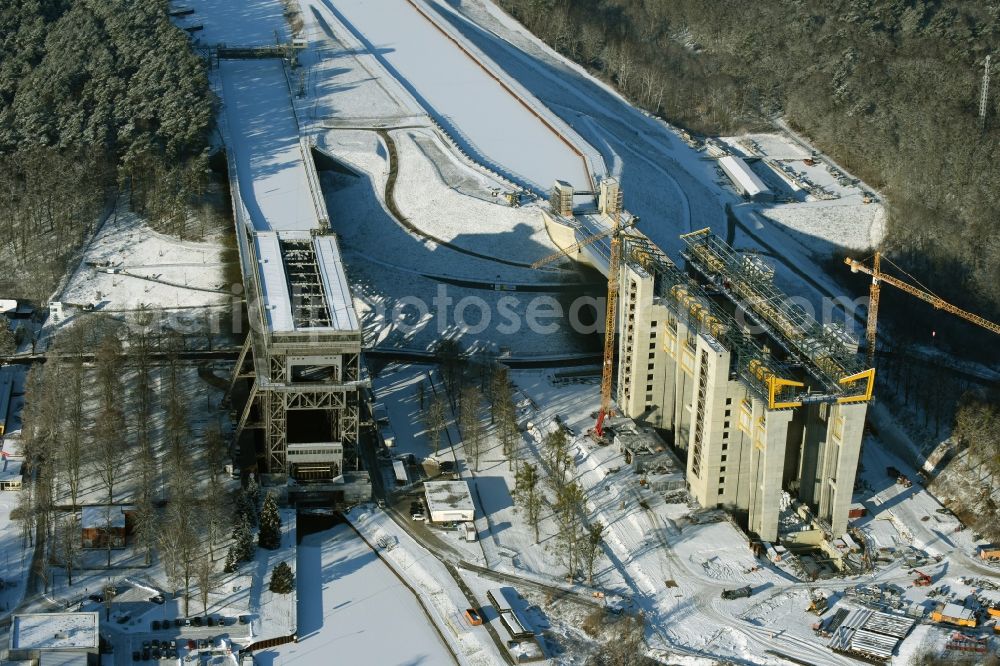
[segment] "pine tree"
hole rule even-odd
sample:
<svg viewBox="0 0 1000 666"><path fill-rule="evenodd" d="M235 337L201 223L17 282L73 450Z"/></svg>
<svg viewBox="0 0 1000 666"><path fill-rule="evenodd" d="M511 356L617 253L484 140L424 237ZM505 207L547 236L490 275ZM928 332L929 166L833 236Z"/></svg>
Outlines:
<svg viewBox="0 0 1000 666"><path fill-rule="evenodd" d="M224 573L232 573L236 571L238 562L235 550L235 546L230 546L227 553L224 568Z"/></svg>
<svg viewBox="0 0 1000 666"><path fill-rule="evenodd" d="M237 491L235 503L236 509L235 511L237 523L244 520L252 526L256 526L258 517L255 504L245 490Z"/></svg>
<svg viewBox="0 0 1000 666"><path fill-rule="evenodd" d="M289 566L286 562L279 562L275 567L272 572L269 588L272 592L283 594L291 593L294 589L294 574Z"/></svg>
<svg viewBox="0 0 1000 666"><path fill-rule="evenodd" d="M257 509L260 505L260 486L256 481L254 475L250 475L244 492L249 500L252 507L253 507L255 516Z"/></svg>
<svg viewBox="0 0 1000 666"><path fill-rule="evenodd" d="M241 562L251 560L254 555L256 547L254 541L252 528L244 516L234 529L233 533L235 556L237 561Z"/></svg>
<svg viewBox="0 0 1000 666"><path fill-rule="evenodd" d="M260 516L260 520L259 543L260 547L271 550L275 550L280 547L281 537L281 519L278 510L277 502L273 493L268 493L265 498Z"/></svg>

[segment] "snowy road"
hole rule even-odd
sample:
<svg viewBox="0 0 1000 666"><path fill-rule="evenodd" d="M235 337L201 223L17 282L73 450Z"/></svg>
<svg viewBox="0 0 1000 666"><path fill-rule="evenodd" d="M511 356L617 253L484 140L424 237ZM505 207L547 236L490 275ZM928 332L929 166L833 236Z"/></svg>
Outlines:
<svg viewBox="0 0 1000 666"><path fill-rule="evenodd" d="M592 189L591 178L583 154L590 148L569 130L554 127L541 104L535 99L522 100L503 79L476 61L409 0L385 0L376 3L364 0L318 0L309 4L321 11L328 11L353 34L432 116L437 118L449 133L481 157L483 161L540 191L547 190L556 179L566 180L582 191ZM604 169L602 164L593 166L600 174Z"/></svg>

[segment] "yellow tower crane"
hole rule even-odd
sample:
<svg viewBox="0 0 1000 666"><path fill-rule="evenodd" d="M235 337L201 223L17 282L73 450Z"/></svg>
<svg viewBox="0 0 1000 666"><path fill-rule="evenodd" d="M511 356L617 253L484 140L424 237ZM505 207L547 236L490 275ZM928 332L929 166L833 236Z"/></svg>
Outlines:
<svg viewBox="0 0 1000 666"><path fill-rule="evenodd" d="M559 251L532 264L532 268L537 268L569 255L604 238L610 237L610 249L604 347L603 351L601 393L601 405L595 428L596 435L603 436L603 422L611 411L611 395L613 380L616 322L616 312L621 256L621 235L624 230L633 226L639 221L638 217L630 217L624 225L621 218L621 206L617 205L614 210L612 227L587 237Z"/></svg>
<svg viewBox="0 0 1000 666"><path fill-rule="evenodd" d="M881 271L881 252L875 252L871 269L853 258L846 257L844 263L850 267L852 272L861 272L872 276L866 331L867 353L868 366L872 367L874 357L879 299L880 283L884 282L925 301L937 308L958 316L1000 335L1000 325L951 304L930 292L919 288Z"/></svg>

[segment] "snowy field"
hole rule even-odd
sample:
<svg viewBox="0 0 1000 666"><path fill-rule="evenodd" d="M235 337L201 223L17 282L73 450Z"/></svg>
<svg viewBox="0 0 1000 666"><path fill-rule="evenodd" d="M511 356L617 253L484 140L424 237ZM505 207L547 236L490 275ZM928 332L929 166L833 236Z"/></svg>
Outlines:
<svg viewBox="0 0 1000 666"><path fill-rule="evenodd" d="M0 591L0 619L6 618L11 611L15 609L25 596L27 576L34 552L34 546L22 541L22 534L19 523L12 520L10 514L17 507L18 491L0 492L0 550L3 554L3 573L0 577L3 581L3 587Z"/></svg>
<svg viewBox="0 0 1000 666"><path fill-rule="evenodd" d="M225 283L222 245L217 241L196 242L180 240L157 232L150 228L140 216L127 210L124 204L120 204L118 212L108 218L100 232L85 249L83 260L71 276L64 290L57 299L69 304L94 304L95 310L116 312L136 310L143 304L159 308L194 308L228 305L233 297L232 285Z"/></svg>
<svg viewBox="0 0 1000 666"><path fill-rule="evenodd" d="M412 594L380 559L349 527L339 526L331 530L304 537L298 548L299 591L298 596L298 642L255 653L255 663L264 666L287 664L325 666L331 663L366 663L390 666L413 664L440 666L456 663Z"/></svg>

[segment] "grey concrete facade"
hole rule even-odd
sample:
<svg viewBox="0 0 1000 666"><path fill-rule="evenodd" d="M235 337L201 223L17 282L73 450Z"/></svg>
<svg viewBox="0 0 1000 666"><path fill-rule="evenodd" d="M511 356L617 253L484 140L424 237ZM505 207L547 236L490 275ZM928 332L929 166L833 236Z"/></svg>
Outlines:
<svg viewBox="0 0 1000 666"><path fill-rule="evenodd" d="M810 508L836 538L845 533L859 456L867 403L840 404L834 397L822 402L807 402L793 407L771 408L767 395L745 381L730 350L691 317L699 305L688 300L685 308L657 293L654 276L633 262L624 262L620 278L619 343L617 401L623 415L667 431L675 449L686 454L687 489L702 506L728 508L764 541L777 539L782 491L787 491Z"/></svg>

